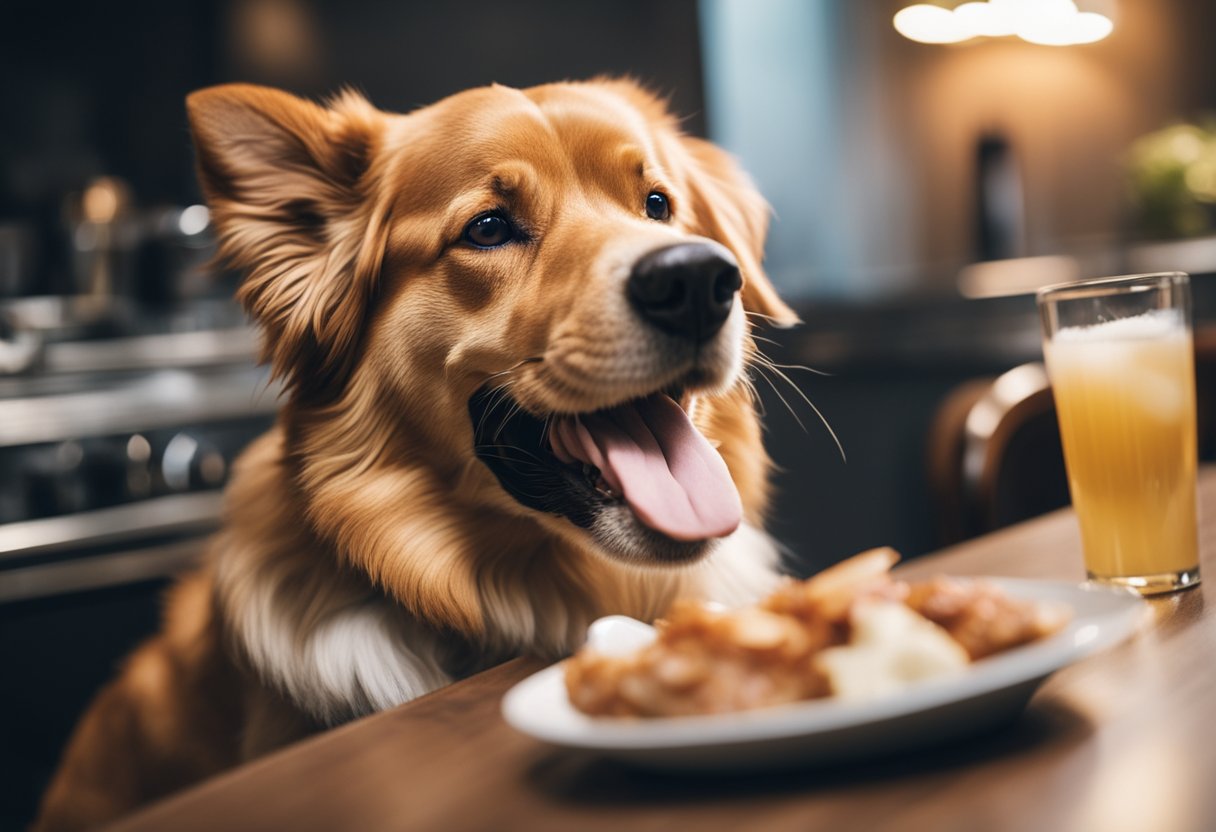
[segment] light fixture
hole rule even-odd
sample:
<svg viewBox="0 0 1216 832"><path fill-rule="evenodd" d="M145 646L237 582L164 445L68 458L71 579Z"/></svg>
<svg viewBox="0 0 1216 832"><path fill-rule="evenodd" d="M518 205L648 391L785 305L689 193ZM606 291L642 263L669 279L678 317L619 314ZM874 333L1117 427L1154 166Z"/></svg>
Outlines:
<svg viewBox="0 0 1216 832"><path fill-rule="evenodd" d="M1015 36L1034 44L1058 46L1092 43L1107 37L1114 27L1111 19L1100 13L1079 11L1073 0L980 0L961 4L952 10L939 6L922 3L904 8L895 15L893 22L896 30L909 39L923 43L957 43L979 37L1004 37Z"/></svg>

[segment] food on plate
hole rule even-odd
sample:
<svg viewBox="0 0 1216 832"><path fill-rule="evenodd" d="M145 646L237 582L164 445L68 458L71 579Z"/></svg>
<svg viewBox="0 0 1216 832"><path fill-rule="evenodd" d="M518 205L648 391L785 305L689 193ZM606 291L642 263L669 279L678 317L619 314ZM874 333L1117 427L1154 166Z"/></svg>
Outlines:
<svg viewBox="0 0 1216 832"><path fill-rule="evenodd" d="M910 584L906 601L907 606L943 629L966 650L971 659L976 660L1039 639L1060 629L1068 622L1068 612L1057 605L1027 602L1009 597L992 584L981 580L967 580L939 576L929 580Z"/></svg>
<svg viewBox="0 0 1216 832"><path fill-rule="evenodd" d="M725 611L697 601L678 601L657 625L657 639L630 656L605 655L586 646L565 663L565 683L571 703L589 715L657 717L732 712L829 696L856 701L892 693L919 681L962 671L970 662L1052 634L1066 625L1071 612L1063 606L1012 598L985 580L939 577L910 583L892 578L890 569L900 556L885 547L862 553L803 581L788 581L756 606Z"/></svg>

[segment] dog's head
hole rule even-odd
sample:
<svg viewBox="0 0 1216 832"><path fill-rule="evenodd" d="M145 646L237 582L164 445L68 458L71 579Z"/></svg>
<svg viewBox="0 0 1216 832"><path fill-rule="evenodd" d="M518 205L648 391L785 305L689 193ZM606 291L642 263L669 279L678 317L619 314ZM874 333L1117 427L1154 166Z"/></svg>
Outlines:
<svg viewBox="0 0 1216 832"><path fill-rule="evenodd" d="M322 107L267 88L234 85L204 90L188 100L201 177L227 255L249 272L240 297L266 332L266 357L292 390L295 409L335 412L359 390L381 439L350 466L375 464L394 447L428 460L435 477L508 513L530 516L562 534L581 535L603 553L639 563L682 562L699 556L740 522L739 483L763 456L741 373L751 348L749 315L783 325L795 321L760 269L768 207L729 157L710 143L683 135L662 103L627 81L553 84L521 91L498 86L471 90L405 116L383 113L349 93Z"/></svg>

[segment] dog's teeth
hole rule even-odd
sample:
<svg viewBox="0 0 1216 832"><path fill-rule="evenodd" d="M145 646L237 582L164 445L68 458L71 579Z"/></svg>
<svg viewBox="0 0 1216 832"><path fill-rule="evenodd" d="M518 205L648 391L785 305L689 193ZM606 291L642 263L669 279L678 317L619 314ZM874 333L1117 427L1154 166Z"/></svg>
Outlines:
<svg viewBox="0 0 1216 832"><path fill-rule="evenodd" d="M621 495L620 495L615 491L604 481L601 479L595 483L594 487L597 493L606 498L613 499L619 499Z"/></svg>
<svg viewBox="0 0 1216 832"><path fill-rule="evenodd" d="M602 475L600 469L588 463L583 463L582 468L582 473L590 485L599 495L609 499L620 499L621 495L609 485Z"/></svg>

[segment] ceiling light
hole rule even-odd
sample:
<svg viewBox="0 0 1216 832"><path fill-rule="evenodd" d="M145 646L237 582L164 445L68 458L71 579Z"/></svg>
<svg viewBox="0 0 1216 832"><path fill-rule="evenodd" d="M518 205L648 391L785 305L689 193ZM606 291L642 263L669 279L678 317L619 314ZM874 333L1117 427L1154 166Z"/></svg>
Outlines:
<svg viewBox="0 0 1216 832"><path fill-rule="evenodd" d="M1091 43L1105 38L1113 29L1113 22L1102 14L1079 11L1073 0L972 0L950 10L943 7L924 3L906 7L896 14L893 22L896 30L910 39L924 43L956 43L979 37L1001 37L1016 36L1029 43L1057 46Z"/></svg>

